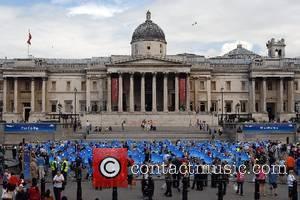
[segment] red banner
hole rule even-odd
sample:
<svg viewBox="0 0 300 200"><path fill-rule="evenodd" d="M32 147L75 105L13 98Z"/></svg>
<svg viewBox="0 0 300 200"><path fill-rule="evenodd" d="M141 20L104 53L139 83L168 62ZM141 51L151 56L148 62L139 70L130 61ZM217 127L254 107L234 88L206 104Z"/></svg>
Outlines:
<svg viewBox="0 0 300 200"><path fill-rule="evenodd" d="M184 77L179 77L179 105L182 106L182 105L185 106L186 102L186 78Z"/></svg>
<svg viewBox="0 0 300 200"><path fill-rule="evenodd" d="M118 78L112 78L111 81L111 91L112 89L111 94L111 98L112 104L118 104Z"/></svg>
<svg viewBox="0 0 300 200"><path fill-rule="evenodd" d="M128 158L127 149L125 148L94 148L93 151L93 187L102 187L106 188L117 187L128 187L127 176L127 167L128 161L127 156Z"/></svg>

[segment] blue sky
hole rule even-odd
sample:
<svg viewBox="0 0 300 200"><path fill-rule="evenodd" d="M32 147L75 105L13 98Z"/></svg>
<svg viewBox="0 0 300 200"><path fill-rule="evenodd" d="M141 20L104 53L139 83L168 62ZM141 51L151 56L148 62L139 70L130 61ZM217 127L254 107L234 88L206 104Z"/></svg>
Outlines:
<svg viewBox="0 0 300 200"><path fill-rule="evenodd" d="M11 58L18 57L25 57L27 50L26 41L29 27L32 34L31 52L33 56L40 57L79 58L98 56L107 56L119 54L130 54L130 44L131 36L135 28L145 20L145 14L148 9L152 12L152 18L164 31L168 43L167 54L176 54L186 52L209 56L221 55L235 48L238 43L251 50L262 55L266 55L266 42L272 38L278 39L285 38L287 43L286 52L289 57L300 56L300 29L299 25L300 17L300 1L294 0L248 0L212 0L208 1L198 0L73 0L0 0L0 25L1 38L0 58L7 57ZM197 20L197 26L191 25Z"/></svg>

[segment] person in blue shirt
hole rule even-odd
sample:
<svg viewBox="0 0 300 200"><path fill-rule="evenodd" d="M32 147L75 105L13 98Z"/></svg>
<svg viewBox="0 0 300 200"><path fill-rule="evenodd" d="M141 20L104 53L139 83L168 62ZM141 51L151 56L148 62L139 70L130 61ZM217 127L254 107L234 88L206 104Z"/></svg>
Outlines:
<svg viewBox="0 0 300 200"><path fill-rule="evenodd" d="M37 162L38 168L39 177L40 179L44 178L45 172L45 168L44 170L45 166L45 161L44 156L43 158L40 154L37 158Z"/></svg>

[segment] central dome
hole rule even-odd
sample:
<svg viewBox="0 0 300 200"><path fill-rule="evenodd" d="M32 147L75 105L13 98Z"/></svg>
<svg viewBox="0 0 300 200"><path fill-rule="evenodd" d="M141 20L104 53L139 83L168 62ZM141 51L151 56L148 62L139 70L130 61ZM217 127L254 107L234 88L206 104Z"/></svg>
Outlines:
<svg viewBox="0 0 300 200"><path fill-rule="evenodd" d="M138 26L135 30L132 36L131 44L135 42L142 41L157 41L162 42L166 44L165 35L163 31L157 24L153 23L151 19L151 14L149 10L146 15L146 21Z"/></svg>

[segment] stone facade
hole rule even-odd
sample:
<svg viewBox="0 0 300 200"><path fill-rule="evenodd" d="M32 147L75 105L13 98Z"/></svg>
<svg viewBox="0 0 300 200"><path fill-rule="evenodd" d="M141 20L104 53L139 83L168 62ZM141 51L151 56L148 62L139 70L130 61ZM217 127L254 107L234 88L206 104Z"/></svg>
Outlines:
<svg viewBox="0 0 300 200"><path fill-rule="evenodd" d="M222 56L207 58L203 56L190 54L166 55L167 45L163 31L151 21L151 13L147 12L147 20L135 30L131 43L132 47L132 55L115 55L108 57L96 57L85 59L46 59L42 58L4 59L0 60L0 96L1 116L3 120L10 121L24 120L29 121L43 120L51 114L60 112L57 105L61 105L61 113L80 113L80 120L91 120L94 124L109 125L118 125L125 119L129 125L139 125L143 119L153 119L157 125L187 126L199 120L215 124L218 120L216 116L235 114L241 115L250 113L255 120L266 120L270 118L284 120L288 120L300 111L300 92L299 88L300 74L300 59L285 57L285 43L283 39L276 41L272 39L267 42L268 58L258 55L238 45L237 48Z"/></svg>

